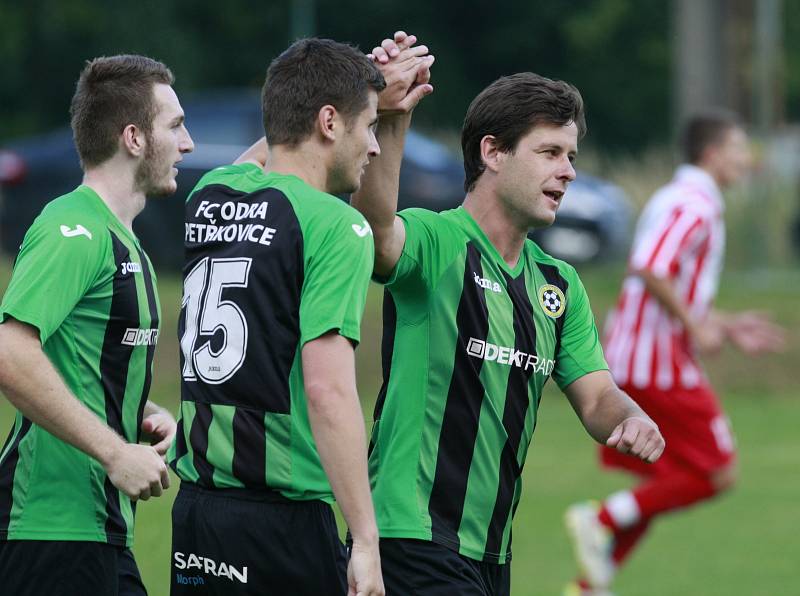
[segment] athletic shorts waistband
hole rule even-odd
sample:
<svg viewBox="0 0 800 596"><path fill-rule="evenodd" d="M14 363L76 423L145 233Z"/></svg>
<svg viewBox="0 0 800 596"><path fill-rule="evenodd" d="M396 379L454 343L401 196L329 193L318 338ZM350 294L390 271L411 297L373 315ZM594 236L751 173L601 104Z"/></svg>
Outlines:
<svg viewBox="0 0 800 596"><path fill-rule="evenodd" d="M287 498L279 492L268 487L261 488L229 487L231 488L206 487L187 481L182 481L179 491L200 495L223 498L229 498L248 501L271 503L280 503L284 504L303 503L308 501L300 501Z"/></svg>

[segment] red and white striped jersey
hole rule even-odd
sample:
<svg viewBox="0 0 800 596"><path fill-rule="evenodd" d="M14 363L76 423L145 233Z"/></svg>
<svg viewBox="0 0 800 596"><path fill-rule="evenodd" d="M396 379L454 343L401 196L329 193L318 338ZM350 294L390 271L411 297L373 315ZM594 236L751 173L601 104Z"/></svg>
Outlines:
<svg viewBox="0 0 800 596"><path fill-rule="evenodd" d="M721 194L713 178L703 170L691 165L683 165L678 168L672 181L657 191L645 207L638 221L626 275L618 302L608 319L604 341L606 358L617 383L642 388L654 387L664 390L676 387L691 388L698 386L705 378L683 324L669 314L645 288L643 280L632 272L639 270L648 270L658 277L671 280L678 296L696 319L702 320L711 308L717 291L724 253L725 231L723 217L724 205Z"/></svg>

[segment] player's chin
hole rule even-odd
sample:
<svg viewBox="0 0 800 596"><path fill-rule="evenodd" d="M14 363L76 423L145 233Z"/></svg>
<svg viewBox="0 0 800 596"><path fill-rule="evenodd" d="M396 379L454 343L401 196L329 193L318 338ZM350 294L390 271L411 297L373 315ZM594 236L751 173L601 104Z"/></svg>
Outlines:
<svg viewBox="0 0 800 596"><path fill-rule="evenodd" d="M330 190L330 194L338 195L343 194L350 194L354 193L359 190L360 186L360 180L353 181L343 182L340 186Z"/></svg>
<svg viewBox="0 0 800 596"><path fill-rule="evenodd" d="M162 198L167 197L174 194L177 190L177 182L173 179L163 184L157 185L153 185L147 195L152 198Z"/></svg>

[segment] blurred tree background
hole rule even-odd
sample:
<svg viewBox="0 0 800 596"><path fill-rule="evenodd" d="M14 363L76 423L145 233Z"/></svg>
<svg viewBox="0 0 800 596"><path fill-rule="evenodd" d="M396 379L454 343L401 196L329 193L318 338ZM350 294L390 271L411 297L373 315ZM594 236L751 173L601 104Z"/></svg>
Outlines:
<svg viewBox="0 0 800 596"><path fill-rule="evenodd" d="M632 153L668 141L678 115L674 98L675 77L674 58L679 50L677 22L682 11L696 10L684 0L574 0L570 2L506 2L499 6L480 0L443 1L407 0L403 2L340 0L283 0L268 2L189 0L122 2L110 0L0 0L0 101L3 107L0 123L0 142L66 124L68 105L77 75L87 57L126 52L147 54L164 61L176 72L178 92L225 86L260 86L269 61L299 35L314 34L358 44L365 52L386 35L399 28L415 32L438 58L434 76L436 91L416 117L417 126L457 131L469 101L488 83L501 75L527 70L570 81L580 89L586 98L590 132L585 144L612 153ZM722 100L750 117L753 73L754 20L759 2L775 0L705 0L694 5L712 6L709 16L726 20L722 32L727 59L722 71L736 70ZM800 119L800 2L785 2L782 11L778 63L781 72L776 119Z"/></svg>

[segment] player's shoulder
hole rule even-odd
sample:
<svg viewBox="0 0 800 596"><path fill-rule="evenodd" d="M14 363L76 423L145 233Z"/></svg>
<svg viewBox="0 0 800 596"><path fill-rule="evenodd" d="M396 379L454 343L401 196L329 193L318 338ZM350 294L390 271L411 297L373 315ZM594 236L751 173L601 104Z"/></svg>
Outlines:
<svg viewBox="0 0 800 596"><path fill-rule="evenodd" d="M251 192L266 184L265 177L263 170L255 164L249 163L233 164L217 167L205 173L199 180L192 191L186 199L190 200L194 194L205 187L217 184L226 186L236 190Z"/></svg>
<svg viewBox="0 0 800 596"><path fill-rule="evenodd" d="M554 257L545 251L534 241L527 237L525 244L525 253L526 257L530 263L538 268L540 266L549 267L569 283L580 280L577 271L573 265L563 260Z"/></svg>
<svg viewBox="0 0 800 596"><path fill-rule="evenodd" d="M357 210L338 197L311 186L301 179L295 176L270 173L266 176L270 182L270 186L283 193L289 201L302 225L306 223L323 223L327 221L331 227L341 222L361 222L364 218Z"/></svg>
<svg viewBox="0 0 800 596"><path fill-rule="evenodd" d="M678 180L673 180L656 191L646 205L644 210L655 213L665 214L678 211L704 219L714 217L719 209L718 204L709 197L693 188Z"/></svg>
<svg viewBox="0 0 800 596"><path fill-rule="evenodd" d="M429 233L442 234L449 234L457 236L465 236L463 221L463 209L460 208L437 212L422 208L409 208L398 212L398 216L405 222L406 228L425 228Z"/></svg>
<svg viewBox="0 0 800 596"><path fill-rule="evenodd" d="M49 202L33 223L28 234L38 240L48 240L63 243L65 249L99 249L104 248L108 237L107 231L109 226L110 212L99 197L89 187L82 186Z"/></svg>

